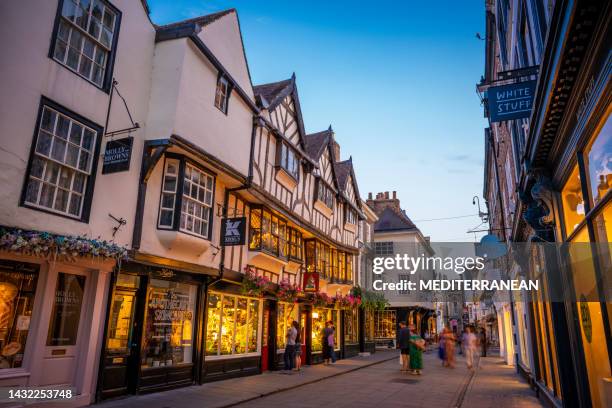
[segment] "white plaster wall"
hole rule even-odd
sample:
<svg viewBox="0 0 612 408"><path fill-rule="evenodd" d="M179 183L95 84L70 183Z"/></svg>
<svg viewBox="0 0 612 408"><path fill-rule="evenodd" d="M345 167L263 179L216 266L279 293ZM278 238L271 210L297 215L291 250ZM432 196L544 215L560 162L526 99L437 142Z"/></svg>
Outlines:
<svg viewBox="0 0 612 408"><path fill-rule="evenodd" d="M157 164L148 181L145 210L143 216L143 227L140 251L145 253L152 254L177 260L206 266L214 268L218 268L221 257L219 248L220 226L221 218L217 216L218 210L223 204L225 187L217 176L214 194L214 202L212 212L213 225L210 243L202 238L194 237L178 232L179 239L189 239L184 245L177 245L173 248L165 245L162 238L166 231L157 229L159 203L163 173L164 159L162 158ZM208 246L205 251L199 253L193 247L189 247L189 242L204 247Z"/></svg>
<svg viewBox="0 0 612 408"><path fill-rule="evenodd" d="M109 95L68 69L48 57L53 27L57 10L58 1L22 0L0 1L0 86L4 99L0 107L0 224L65 234L85 234L91 237L112 238L112 227L116 224L107 214L126 218L128 222L117 235L116 241L121 244L129 244L132 232L142 141L146 128L132 134L135 138L130 171L109 175L100 174L102 163L99 159L89 224L18 206L22 189L40 101L42 95L102 126L105 122ZM155 31L140 2L131 0L114 0L113 4L123 13L114 70L120 91L127 101L134 120L144 125L147 112ZM115 130L130 126L122 103L116 97L108 129ZM102 142L101 153L105 150Z"/></svg>
<svg viewBox="0 0 612 408"><path fill-rule="evenodd" d="M160 139L170 137L175 131L175 123L178 97L183 63L188 39L182 38L174 40L159 42L155 46L152 71L151 76L151 93L147 121L147 139Z"/></svg>
<svg viewBox="0 0 612 408"><path fill-rule="evenodd" d="M229 99L228 114L226 115L214 106L214 101L218 72L193 44L190 40L185 51L176 110L175 133L197 145L246 176L248 172L252 126L252 113L244 101L234 91Z"/></svg>
<svg viewBox="0 0 612 408"><path fill-rule="evenodd" d="M237 15L235 11L216 20L203 28L199 36L218 59L229 72L251 99L254 99L253 90L243 49L243 45Z"/></svg>

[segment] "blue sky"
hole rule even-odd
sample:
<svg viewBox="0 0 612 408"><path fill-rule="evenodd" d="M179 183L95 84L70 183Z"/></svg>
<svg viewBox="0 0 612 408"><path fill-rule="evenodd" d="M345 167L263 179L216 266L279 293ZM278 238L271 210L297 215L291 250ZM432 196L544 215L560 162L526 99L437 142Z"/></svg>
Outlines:
<svg viewBox="0 0 612 408"><path fill-rule="evenodd" d="M476 32L484 34L484 3L478 0L425 2L409 1L382 1L372 2L346 1L255 1L149 0L152 20L160 25L233 7L237 8L253 83L258 84L286 79L296 72L301 105L307 133L323 130L331 124L341 145L343 160L352 155L362 199L368 192L397 191L403 207L425 235L430 235L434 241L474 241L474 235L465 232L481 223L477 215L445 221L417 221L438 218L472 215L478 212L472 204L472 196L482 194L485 119L475 89L484 68L484 42L475 37Z"/></svg>

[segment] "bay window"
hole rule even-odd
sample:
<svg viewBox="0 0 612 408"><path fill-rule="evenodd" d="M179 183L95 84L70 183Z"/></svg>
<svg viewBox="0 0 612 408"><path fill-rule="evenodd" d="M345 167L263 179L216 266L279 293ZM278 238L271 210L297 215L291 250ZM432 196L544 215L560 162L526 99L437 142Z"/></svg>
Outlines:
<svg viewBox="0 0 612 408"><path fill-rule="evenodd" d="M183 158L168 155L165 162L157 228L177 230L203 238L210 239L214 188L215 182L214 176L188 162Z"/></svg>
<svg viewBox="0 0 612 408"><path fill-rule="evenodd" d="M357 212L347 204L346 209L346 223L356 225L357 223Z"/></svg>
<svg viewBox="0 0 612 408"><path fill-rule="evenodd" d="M88 222L93 185L102 129L98 126L48 100L43 98L39 115L39 121L31 152L26 182L20 203L27 207L39 209L79 220L84 222Z"/></svg>
<svg viewBox="0 0 612 408"><path fill-rule="evenodd" d="M286 171L288 174L296 180L298 180L299 176L299 160L293 148L289 144L289 143L278 139L277 150L277 167L279 167Z"/></svg>
<svg viewBox="0 0 612 408"><path fill-rule="evenodd" d="M286 258L289 256L289 249L291 237L289 228L285 220L273 214L268 210L264 208L253 208L250 213L249 246L249 250L261 250L269 253L277 257Z"/></svg>
<svg viewBox="0 0 612 408"><path fill-rule="evenodd" d="M333 193L330 187L325 184L320 178L317 182L317 194L316 199L324 203L328 208L333 209L334 204L334 200Z"/></svg>
<svg viewBox="0 0 612 408"><path fill-rule="evenodd" d="M110 89L113 63L120 18L120 12L105 0L61 0L59 5L60 9L55 26L50 57L100 88Z"/></svg>
<svg viewBox="0 0 612 408"><path fill-rule="evenodd" d="M293 260L300 261L300 263L303 259L302 240L302 234L295 229L291 228L287 228L289 245L290 247L289 257Z"/></svg>

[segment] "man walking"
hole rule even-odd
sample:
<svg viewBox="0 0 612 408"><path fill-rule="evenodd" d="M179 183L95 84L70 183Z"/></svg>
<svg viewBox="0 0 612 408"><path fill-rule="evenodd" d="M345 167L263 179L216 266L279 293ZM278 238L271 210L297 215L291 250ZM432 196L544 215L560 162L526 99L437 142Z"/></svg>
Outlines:
<svg viewBox="0 0 612 408"><path fill-rule="evenodd" d="M294 368L295 360L295 347L297 335L297 331L293 324L289 328L286 335L286 342L284 356L284 369L290 371Z"/></svg>
<svg viewBox="0 0 612 408"><path fill-rule="evenodd" d="M398 345L401 351L401 358L402 366L401 371L405 372L408 371L409 362L410 346L410 340L411 334L409 329L406 325L406 321L401 321L399 325L400 325L399 337L398 341Z"/></svg>

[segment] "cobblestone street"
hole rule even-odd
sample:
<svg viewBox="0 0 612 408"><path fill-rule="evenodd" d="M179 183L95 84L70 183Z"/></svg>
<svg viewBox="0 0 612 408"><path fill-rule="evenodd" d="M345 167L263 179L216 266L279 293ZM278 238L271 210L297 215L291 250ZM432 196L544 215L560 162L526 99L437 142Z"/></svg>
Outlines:
<svg viewBox="0 0 612 408"><path fill-rule="evenodd" d="M108 408L137 407L155 408L194 407L216 408L233 406L248 407L317 407L324 406L347 407L541 407L535 395L519 377L512 368L502 364L500 358L490 357L481 359L480 369L470 373L465 367L463 360L459 355L456 369L443 368L433 350L426 354L424 360L425 368L423 376L400 373L396 351L379 352L372 356L341 360L335 365L327 367L320 365L305 368L301 373L285 374L279 372L218 382L108 402L101 406Z"/></svg>

